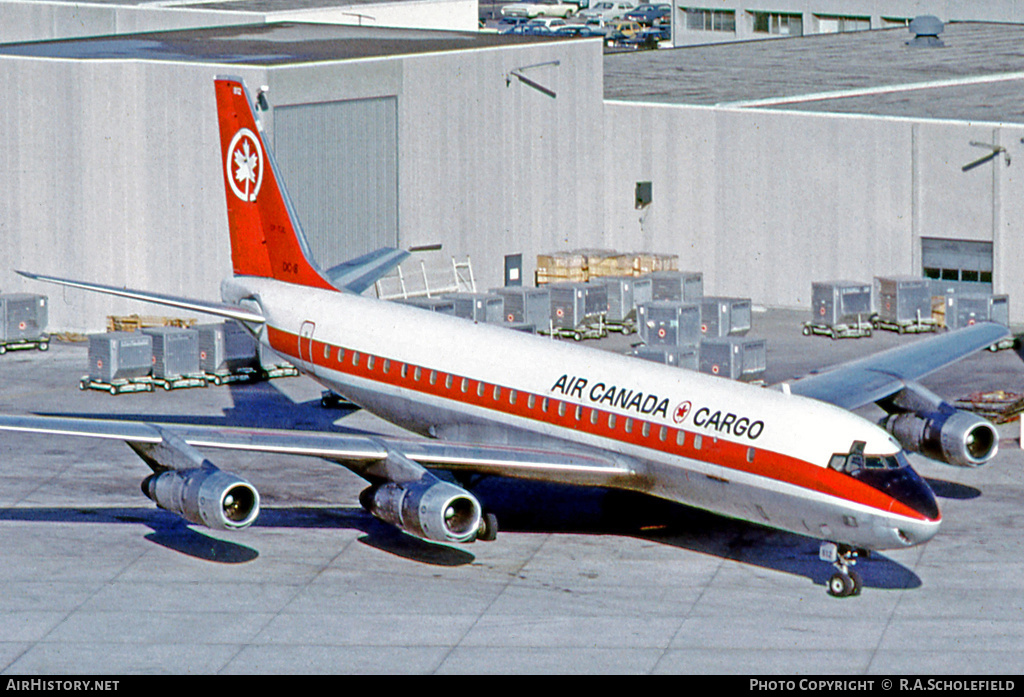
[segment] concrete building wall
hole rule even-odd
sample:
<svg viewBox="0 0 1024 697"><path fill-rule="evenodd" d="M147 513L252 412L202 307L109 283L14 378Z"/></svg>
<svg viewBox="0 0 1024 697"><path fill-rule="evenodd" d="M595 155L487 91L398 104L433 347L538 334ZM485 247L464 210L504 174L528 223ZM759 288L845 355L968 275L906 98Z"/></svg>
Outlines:
<svg viewBox="0 0 1024 697"><path fill-rule="evenodd" d="M871 117L611 103L606 105L606 138L605 246L623 250L641 248L680 254L680 268L705 272L705 293L751 297L760 304L808 308L812 280L871 279L876 275L921 274L920 237L993 241L995 261L994 291L1024 299L1024 284L1012 268L1021 251L1023 179L1002 157L964 173L962 166L985 154L970 141L1003 143L1019 151L1024 127ZM637 181L652 181L653 201L645 212L634 209L632 194ZM1024 302L1010 301L1013 321L1024 320Z"/></svg>

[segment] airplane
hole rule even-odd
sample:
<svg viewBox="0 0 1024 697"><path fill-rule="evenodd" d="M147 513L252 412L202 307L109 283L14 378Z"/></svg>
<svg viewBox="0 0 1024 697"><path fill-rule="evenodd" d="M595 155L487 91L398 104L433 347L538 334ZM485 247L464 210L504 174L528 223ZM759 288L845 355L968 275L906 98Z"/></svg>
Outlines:
<svg viewBox="0 0 1024 697"><path fill-rule="evenodd" d="M141 488L158 506L211 529L234 530L250 526L259 514L259 491L244 478L216 467L201 451L230 450L319 457L344 466L369 482L358 499L369 513L409 534L435 543L454 544L496 539L498 520L470 489L471 478L491 475L638 492L823 541L818 556L835 566L826 590L837 598L860 594L864 582L851 566L872 550L900 549L924 543L938 532L942 518L934 493L908 462L908 451L963 468L981 466L997 455L998 435L989 421L955 408L920 385L916 380L1008 336L1006 326L988 322L911 343L767 389L383 301L360 294L409 254L386 247L324 272L314 263L248 92L240 77L214 78L233 274L223 281L219 303L19 271L28 278L196 311L239 321L261 342L328 389L410 432L409 438L41 416L0 416L0 430L124 440L152 469ZM875 402L888 414L879 425L850 411Z"/></svg>

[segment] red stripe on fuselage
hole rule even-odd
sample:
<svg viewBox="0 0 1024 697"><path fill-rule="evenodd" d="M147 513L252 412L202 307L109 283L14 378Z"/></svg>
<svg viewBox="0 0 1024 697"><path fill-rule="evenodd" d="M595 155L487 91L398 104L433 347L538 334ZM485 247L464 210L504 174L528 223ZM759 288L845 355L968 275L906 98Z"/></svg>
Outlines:
<svg viewBox="0 0 1024 697"><path fill-rule="evenodd" d="M845 474L780 453L621 414L440 371L302 337L303 344L309 343L309 356L299 356L300 336L268 325L268 337L272 348L281 354L347 375L499 413L653 450L665 454L687 458L774 480L916 520L930 520L897 500ZM698 436L702 445L695 446Z"/></svg>

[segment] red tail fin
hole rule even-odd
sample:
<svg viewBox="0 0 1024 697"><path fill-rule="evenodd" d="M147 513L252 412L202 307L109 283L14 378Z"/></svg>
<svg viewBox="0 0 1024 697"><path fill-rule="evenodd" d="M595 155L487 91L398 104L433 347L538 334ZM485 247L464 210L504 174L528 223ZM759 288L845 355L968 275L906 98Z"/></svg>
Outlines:
<svg viewBox="0 0 1024 697"><path fill-rule="evenodd" d="M215 86L221 141L222 164L225 186L234 274L271 278L296 284L329 289L333 287L310 262L305 251L298 222L294 217L272 156L266 147L257 124L251 101L242 81L236 78L217 77Z"/></svg>

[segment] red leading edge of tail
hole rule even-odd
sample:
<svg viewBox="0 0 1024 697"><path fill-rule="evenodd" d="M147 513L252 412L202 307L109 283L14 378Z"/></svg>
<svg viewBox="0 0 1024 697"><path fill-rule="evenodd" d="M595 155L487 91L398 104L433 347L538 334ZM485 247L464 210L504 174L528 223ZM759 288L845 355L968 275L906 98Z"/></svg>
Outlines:
<svg viewBox="0 0 1024 697"><path fill-rule="evenodd" d="M221 144L221 160L224 179L233 268L235 275L263 277L311 287L334 289L309 261L299 241L298 223L292 218L272 160L259 130L247 91L240 80L231 78L216 78L215 85Z"/></svg>

